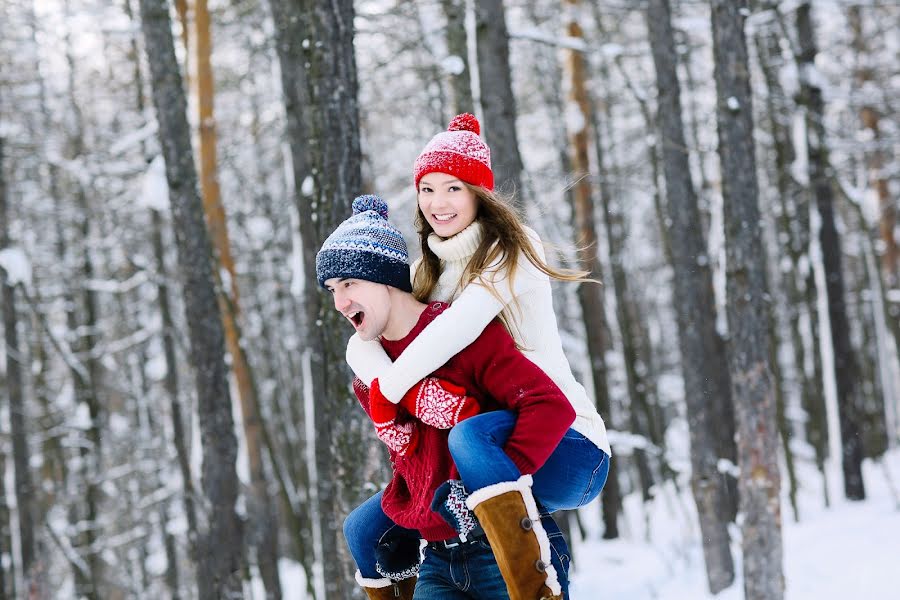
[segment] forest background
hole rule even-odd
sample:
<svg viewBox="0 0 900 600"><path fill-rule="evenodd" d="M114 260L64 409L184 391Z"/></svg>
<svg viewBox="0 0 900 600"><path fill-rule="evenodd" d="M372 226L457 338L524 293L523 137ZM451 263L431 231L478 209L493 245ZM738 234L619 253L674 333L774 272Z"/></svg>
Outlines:
<svg viewBox="0 0 900 600"><path fill-rule="evenodd" d="M354 398L342 351L351 332L312 280L315 251L361 193L381 194L414 250L412 162L425 143L461 111L479 115L501 189L513 193L524 218L558 251L554 263L588 270L603 284L555 285L555 305L569 360L607 422L616 459L600 501L558 517L572 542L574 598L842 598L883 561L900 530L900 455L900 273L896 104L900 79L900 4L886 0L647 0L643 2L558 0L174 0L1 0L0 5L0 266L3 319L0 421L0 598L361 598L339 526L349 510L388 481L386 455ZM848 575L823 591L813 586L838 571ZM866 598L892 597L877 577Z"/></svg>

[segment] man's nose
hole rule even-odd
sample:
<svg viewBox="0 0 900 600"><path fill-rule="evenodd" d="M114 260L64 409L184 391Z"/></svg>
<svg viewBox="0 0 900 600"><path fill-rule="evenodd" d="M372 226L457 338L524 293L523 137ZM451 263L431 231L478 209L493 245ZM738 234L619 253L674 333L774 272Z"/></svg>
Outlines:
<svg viewBox="0 0 900 600"><path fill-rule="evenodd" d="M334 306L338 311L343 313L348 306L351 301L339 291L335 291L334 296Z"/></svg>

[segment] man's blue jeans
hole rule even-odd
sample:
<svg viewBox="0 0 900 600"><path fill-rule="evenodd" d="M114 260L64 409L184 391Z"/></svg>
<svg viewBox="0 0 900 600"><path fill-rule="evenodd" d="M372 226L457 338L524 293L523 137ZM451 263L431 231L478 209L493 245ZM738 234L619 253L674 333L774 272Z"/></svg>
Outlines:
<svg viewBox="0 0 900 600"><path fill-rule="evenodd" d="M506 584L501 574L492 550L485 537L447 549L438 544L427 546L414 593L415 598L434 600L509 600ZM568 581L569 551L565 539L552 518L545 516L541 521L549 536L551 549L551 563L555 569L563 592L563 598L568 598Z"/></svg>
<svg viewBox="0 0 900 600"><path fill-rule="evenodd" d="M579 508L598 496L606 481L609 469L609 456L579 432L570 428L546 462L533 476L532 493L547 511ZM471 492L499 482L517 480L522 474L502 449L518 419L515 412L506 410L483 413L458 423L451 431L449 437L449 449L465 486Z"/></svg>
<svg viewBox="0 0 900 600"><path fill-rule="evenodd" d="M546 462L533 476L533 493L540 504L549 512L580 507L594 499L601 491L608 475L609 457L581 434L570 429ZM522 475L502 449L515 424L517 416L514 411L494 411L474 416L459 423L451 431L449 438L450 451L469 492L503 481L515 481ZM381 578L375 567L375 547L385 535L417 535L413 531L398 527L381 510L381 491L350 513L344 523L344 535L361 575L367 578Z"/></svg>

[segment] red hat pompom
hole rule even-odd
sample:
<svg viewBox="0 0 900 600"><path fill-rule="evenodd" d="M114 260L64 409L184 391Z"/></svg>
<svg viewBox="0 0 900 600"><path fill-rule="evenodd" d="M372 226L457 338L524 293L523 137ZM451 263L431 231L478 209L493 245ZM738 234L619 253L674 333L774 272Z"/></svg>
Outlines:
<svg viewBox="0 0 900 600"><path fill-rule="evenodd" d="M478 135L480 134L480 125L476 117L469 113L463 113L454 117L451 121L448 127L448 131L470 131Z"/></svg>

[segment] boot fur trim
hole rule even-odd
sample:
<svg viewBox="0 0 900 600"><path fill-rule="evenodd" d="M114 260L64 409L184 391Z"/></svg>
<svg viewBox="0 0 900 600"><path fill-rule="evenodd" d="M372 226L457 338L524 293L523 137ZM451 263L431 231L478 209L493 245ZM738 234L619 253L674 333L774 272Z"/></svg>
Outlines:
<svg viewBox="0 0 900 600"><path fill-rule="evenodd" d="M531 475L523 475L518 480L502 482L484 487L471 493L466 501L468 508L473 511L482 502L509 492L517 492L522 496L528 516L531 520L533 525L533 531L539 543L541 560L546 566L546 584L553 594L558 596L562 594L562 591L555 568L551 563L551 554L549 538L543 526L540 516L531 488L533 481Z"/></svg>
<svg viewBox="0 0 900 600"><path fill-rule="evenodd" d="M394 584L389 578L380 578L376 579L366 578L362 576L360 571L356 570L355 577L356 581L361 587L373 589L385 588Z"/></svg>

